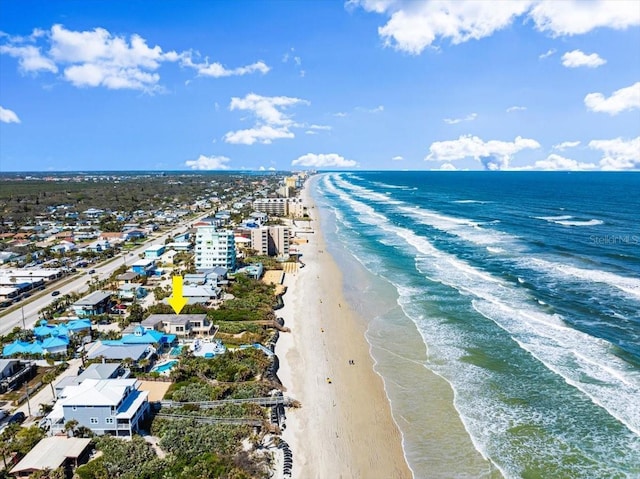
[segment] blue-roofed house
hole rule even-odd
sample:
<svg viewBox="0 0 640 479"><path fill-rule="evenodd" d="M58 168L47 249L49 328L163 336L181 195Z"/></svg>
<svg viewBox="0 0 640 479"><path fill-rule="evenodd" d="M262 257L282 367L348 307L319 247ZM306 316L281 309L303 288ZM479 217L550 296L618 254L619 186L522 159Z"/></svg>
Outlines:
<svg viewBox="0 0 640 479"><path fill-rule="evenodd" d="M120 341L124 344L143 344L154 345L159 348L163 346L172 344L176 339L176 334L168 334L155 330L148 330L144 327L138 324L134 329L133 333L124 335Z"/></svg>

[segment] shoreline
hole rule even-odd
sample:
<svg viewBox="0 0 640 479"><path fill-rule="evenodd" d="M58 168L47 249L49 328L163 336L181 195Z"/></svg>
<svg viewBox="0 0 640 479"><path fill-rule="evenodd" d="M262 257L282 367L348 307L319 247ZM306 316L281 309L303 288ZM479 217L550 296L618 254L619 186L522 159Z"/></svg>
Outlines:
<svg viewBox="0 0 640 479"><path fill-rule="evenodd" d="M286 428L281 435L289 444L293 453L293 477L308 478L412 478L413 474L408 466L403 448L403 437L391 413L391 406L381 375L375 371L370 345L366 338L366 322L352 310L345 299L341 272L334 259L326 250L318 216L307 184L302 192L303 201L307 206L315 233L306 235L309 242L299 246L306 267L286 276L284 283L288 291L283 297L285 306L277 313L285 319L285 326L291 328L291 333L281 334L275 350L281 360L278 376L287 390L286 394L301 402L302 408L287 410Z"/></svg>

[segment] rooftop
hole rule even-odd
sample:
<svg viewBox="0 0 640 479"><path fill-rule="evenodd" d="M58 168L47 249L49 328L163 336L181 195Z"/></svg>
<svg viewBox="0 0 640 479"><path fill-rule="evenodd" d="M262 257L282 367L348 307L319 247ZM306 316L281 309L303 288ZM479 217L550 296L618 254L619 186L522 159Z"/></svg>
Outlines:
<svg viewBox="0 0 640 479"><path fill-rule="evenodd" d="M54 470L61 466L67 458L79 458L85 450L90 445L91 440L87 438L72 438L65 436L53 436L42 439L11 471L12 474L45 469Z"/></svg>

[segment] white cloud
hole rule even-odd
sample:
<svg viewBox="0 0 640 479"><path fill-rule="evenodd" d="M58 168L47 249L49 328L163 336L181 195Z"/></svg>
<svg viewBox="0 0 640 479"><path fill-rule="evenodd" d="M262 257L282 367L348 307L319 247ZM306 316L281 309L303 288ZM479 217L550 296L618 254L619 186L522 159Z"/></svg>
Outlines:
<svg viewBox="0 0 640 479"><path fill-rule="evenodd" d="M534 169L545 170L560 170L567 171L588 170L596 168L596 165L592 163L582 163L572 159L566 158L560 155L555 154L551 154L544 160L536 161L533 166Z"/></svg>
<svg viewBox="0 0 640 479"><path fill-rule="evenodd" d="M399 156L395 156L391 159L394 161L401 161L405 159L402 156L398 155Z"/></svg>
<svg viewBox="0 0 640 479"><path fill-rule="evenodd" d="M539 55L539 59L544 59L549 57L556 53L556 49L552 49L554 48L550 49L546 52L542 54Z"/></svg>
<svg viewBox="0 0 640 479"><path fill-rule="evenodd" d="M41 71L48 71L52 73L57 73L58 69L54 62L50 59L42 55L38 47L31 45L22 46L6 45L0 45L0 52L19 59L18 63L21 71L26 72L31 72L35 73Z"/></svg>
<svg viewBox="0 0 640 479"><path fill-rule="evenodd" d="M292 166L302 166L318 168L337 167L352 167L357 165L356 161L347 159L335 153L327 154L318 154L308 153L292 161Z"/></svg>
<svg viewBox="0 0 640 479"><path fill-rule="evenodd" d="M260 166L258 169L258 171L266 171L266 168L264 166Z"/></svg>
<svg viewBox="0 0 640 479"><path fill-rule="evenodd" d="M572 0L559 1L555 0L544 0L535 4L528 15L533 19L538 30L545 32L549 32L554 36L574 35L586 33L597 28L605 27L620 30L636 25L640 25L640 9L635 1L622 0L594 1Z"/></svg>
<svg viewBox="0 0 640 479"><path fill-rule="evenodd" d="M525 149L535 149L541 146L536 140L523 138L519 136L512 142L506 142L497 140L485 141L476 136L466 135L454 140L435 142L430 146L430 152L424 161L449 161L460 160L466 158L472 158L482 163L485 169L492 170L507 169L512 156L518 152Z"/></svg>
<svg viewBox="0 0 640 479"><path fill-rule="evenodd" d="M443 171L456 171L457 169L453 164L449 163L444 163L436 170Z"/></svg>
<svg viewBox="0 0 640 479"><path fill-rule="evenodd" d="M327 131L332 130L332 127L328 125L324 125L312 124L307 127L314 130L323 130Z"/></svg>
<svg viewBox="0 0 640 479"><path fill-rule="evenodd" d="M7 123L21 123L20 119L19 118L15 112L9 109L6 109L0 106L0 122Z"/></svg>
<svg viewBox="0 0 640 479"><path fill-rule="evenodd" d="M197 160L187 160L184 165L194 170L228 170L229 166L226 164L231 160L224 156L210 156L200 155Z"/></svg>
<svg viewBox="0 0 640 479"><path fill-rule="evenodd" d="M609 98L605 98L602 93L590 93L585 96L584 102L588 109L597 112L602 112L614 115L626 110L631 110L640 108L640 81L628 87L622 88L614 92Z"/></svg>
<svg viewBox="0 0 640 479"><path fill-rule="evenodd" d="M189 58L185 58L182 62L183 65L196 69L198 75L216 78L235 76L240 76L257 72L264 74L268 73L270 71L270 67L261 61L256 62L252 64L232 69L227 69L220 63L216 62L209 64L208 62L200 63L195 63Z"/></svg>
<svg viewBox="0 0 640 479"><path fill-rule="evenodd" d="M64 78L79 87L96 87L101 86L111 89L131 89L147 91L157 91L160 77L155 71L159 68L161 63L177 61L180 56L175 52L163 52L159 46L149 47L145 39L134 33L128 41L125 37L113 35L105 29L97 28L91 31L73 31L65 29L62 25L55 25L51 28L50 37L51 47L48 54L59 64L68 65L64 70Z"/></svg>
<svg viewBox="0 0 640 479"><path fill-rule="evenodd" d="M413 54L418 54L433 43L437 38L450 39L454 45L473 39L478 39L489 36L495 31L508 26L514 18L525 12L529 6L529 1L490 2L473 0L404 2L380 2L376 0L362 0L358 3L366 10L386 14L391 17L386 24L378 29L379 35L383 38L385 45Z"/></svg>
<svg viewBox="0 0 640 479"><path fill-rule="evenodd" d="M523 16L532 19L536 29L543 32L548 32L553 36L584 34L594 29L603 27L621 29L640 24L640 10L636 1L628 0L591 1L575 0L560 1L556 0L516 0L499 2L484 0L442 0L436 1L386 0L350 0L348 6L360 5L367 11L385 15L389 18L386 24L378 28L378 33L386 45L411 54L418 54L438 40L449 39L452 44L459 44L472 39L479 39L490 36L495 32L511 25L515 18ZM553 53L547 52L541 59Z"/></svg>
<svg viewBox="0 0 640 479"><path fill-rule="evenodd" d="M349 115L345 112L338 112L334 114L335 117L339 117L342 118L347 116Z"/></svg>
<svg viewBox="0 0 640 479"><path fill-rule="evenodd" d="M360 107L356 107L355 110L362 112L369 113L379 113L384 111L384 106L382 105L378 105L377 107L371 108ZM336 114L336 116L346 116L346 114Z"/></svg>
<svg viewBox="0 0 640 479"><path fill-rule="evenodd" d="M229 110L244 110L253 113L256 118L256 124L253 128L229 132L225 134L224 138L227 143L252 145L257 142L267 144L271 143L273 139L292 138L296 137L290 128L298 126L282 110L298 104L309 105L308 101L302 99L284 96L274 97L266 97L251 93L242 98L233 97L229 106Z"/></svg>
<svg viewBox="0 0 640 479"><path fill-rule="evenodd" d="M606 140L591 140L588 145L591 149L599 150L603 153L603 157L600 161L600 165L603 170L619 170L640 169L640 136L632 140L626 141L621 138Z"/></svg>
<svg viewBox="0 0 640 479"><path fill-rule="evenodd" d="M553 146L553 149L561 151L563 151L568 148L573 148L579 146L581 142L579 141L566 141L564 142L563 142Z"/></svg>
<svg viewBox="0 0 640 479"><path fill-rule="evenodd" d="M448 118L443 119L444 122L448 124L455 124L460 123L464 121L472 121L476 119L477 118L477 114L475 113L471 113L465 117L452 119Z"/></svg>
<svg viewBox="0 0 640 479"><path fill-rule="evenodd" d="M110 89L131 89L149 92L161 91L159 69L165 63L180 62L181 65L195 69L199 75L218 78L230 76L245 75L257 72L264 74L270 69L262 60L249 65L228 69L218 62L211 63L207 60L203 63L194 63L192 59L193 52L164 51L160 46L148 46L146 40L137 34L133 34L128 37L113 34L103 28L84 31L72 31L58 24L52 26L49 31L35 30L29 37L11 37L7 35L1 36L6 44L0 46L0 52L19 59L19 69L25 72L37 72L44 71L55 73L62 71L62 78L78 87L104 87Z"/></svg>
<svg viewBox="0 0 640 479"><path fill-rule="evenodd" d="M507 114L508 113L510 113L518 111L523 111L527 110L527 107L521 106L512 106L506 109Z"/></svg>
<svg viewBox="0 0 640 479"><path fill-rule="evenodd" d="M588 55L579 50L574 50L566 53L562 57L562 65L569 68L575 68L584 66L591 68L595 68L605 64L606 60L600 57L598 54L594 53Z"/></svg>

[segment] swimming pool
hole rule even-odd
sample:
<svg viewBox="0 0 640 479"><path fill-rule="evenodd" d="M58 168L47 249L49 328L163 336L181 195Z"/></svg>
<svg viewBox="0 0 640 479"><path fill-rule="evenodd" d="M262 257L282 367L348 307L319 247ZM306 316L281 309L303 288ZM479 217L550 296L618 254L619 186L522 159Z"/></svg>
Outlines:
<svg viewBox="0 0 640 479"><path fill-rule="evenodd" d="M167 372L173 368L178 362L178 360L171 360L159 364L155 366L151 369L151 372L155 372L162 373Z"/></svg>
<svg viewBox="0 0 640 479"><path fill-rule="evenodd" d="M183 346L176 346L172 348L171 349L169 353L170 356L178 356L180 355L183 348Z"/></svg>

